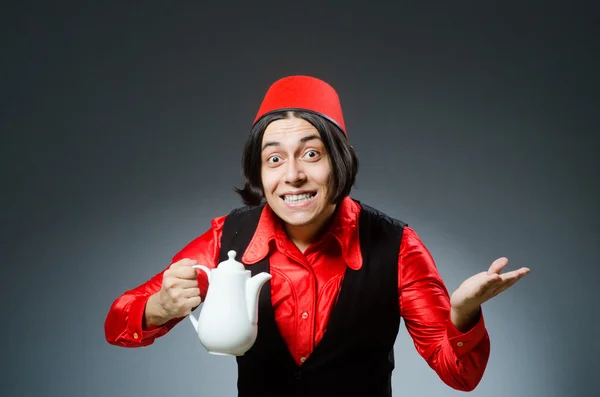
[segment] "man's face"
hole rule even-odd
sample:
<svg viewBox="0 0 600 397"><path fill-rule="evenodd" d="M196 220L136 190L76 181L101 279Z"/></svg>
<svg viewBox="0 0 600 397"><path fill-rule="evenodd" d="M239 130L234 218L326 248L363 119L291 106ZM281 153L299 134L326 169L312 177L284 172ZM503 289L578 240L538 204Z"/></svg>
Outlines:
<svg viewBox="0 0 600 397"><path fill-rule="evenodd" d="M330 159L326 151L318 131L312 124L301 118L290 118L277 120L269 124L264 133L261 149L261 174L265 198L272 209L285 223L291 226L299 226L320 225L328 215L332 213L333 206L328 203L328 184L331 172Z"/></svg>

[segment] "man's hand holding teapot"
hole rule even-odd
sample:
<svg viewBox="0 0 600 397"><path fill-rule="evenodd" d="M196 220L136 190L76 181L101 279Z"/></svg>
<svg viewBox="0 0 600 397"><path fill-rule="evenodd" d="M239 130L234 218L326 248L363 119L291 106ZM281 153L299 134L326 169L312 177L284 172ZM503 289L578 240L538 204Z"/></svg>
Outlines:
<svg viewBox="0 0 600 397"><path fill-rule="evenodd" d="M152 295L147 302L145 314L145 327L149 328L162 325L172 319L175 318L185 317L201 304L201 290L198 283L198 270L192 267L198 263L194 260L185 258L174 263L163 273L162 285L160 291Z"/></svg>

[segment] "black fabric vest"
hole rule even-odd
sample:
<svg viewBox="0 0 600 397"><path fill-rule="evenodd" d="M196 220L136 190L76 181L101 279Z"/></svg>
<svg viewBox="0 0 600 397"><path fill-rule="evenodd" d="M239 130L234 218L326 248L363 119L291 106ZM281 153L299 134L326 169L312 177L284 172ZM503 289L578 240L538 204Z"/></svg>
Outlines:
<svg viewBox="0 0 600 397"><path fill-rule="evenodd" d="M332 311L327 329L322 339L313 352L301 366L297 365L279 332L271 302L270 281L264 285L259 296L258 333L256 342L244 356L237 357L238 371L238 397L300 396L323 397L341 396L388 397L392 395L391 378L395 363L393 349L400 323L397 262L401 239L405 224L361 203L361 211L359 221L359 233L363 263L361 269L356 272L347 266L338 299ZM228 251L232 249L238 253L236 260L240 260L256 229L263 206L245 207L233 210L225 220L221 241L220 261L226 260ZM254 275L261 272L269 272L269 256L260 262L246 267Z"/></svg>

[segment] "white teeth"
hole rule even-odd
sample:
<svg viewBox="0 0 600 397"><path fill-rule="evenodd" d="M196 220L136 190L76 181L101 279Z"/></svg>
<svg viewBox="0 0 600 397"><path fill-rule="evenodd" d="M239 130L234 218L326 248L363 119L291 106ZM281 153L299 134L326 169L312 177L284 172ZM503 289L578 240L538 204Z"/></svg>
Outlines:
<svg viewBox="0 0 600 397"><path fill-rule="evenodd" d="M289 203L298 203L303 202L309 200L313 197L313 194L303 194L299 195L286 195L284 196L284 200Z"/></svg>

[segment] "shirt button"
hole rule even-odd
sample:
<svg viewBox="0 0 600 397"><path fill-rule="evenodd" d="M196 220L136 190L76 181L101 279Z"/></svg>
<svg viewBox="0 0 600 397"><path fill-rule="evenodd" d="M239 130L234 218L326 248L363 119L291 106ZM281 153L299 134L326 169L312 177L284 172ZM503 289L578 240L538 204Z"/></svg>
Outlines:
<svg viewBox="0 0 600 397"><path fill-rule="evenodd" d="M134 339L138 339L138 334L136 333L133 334Z"/></svg>
<svg viewBox="0 0 600 397"><path fill-rule="evenodd" d="M305 357L301 357L300 360L302 363L306 361L306 358Z"/></svg>
<svg viewBox="0 0 600 397"><path fill-rule="evenodd" d="M459 347L463 346L463 342L457 342L457 346Z"/></svg>
<svg viewBox="0 0 600 397"><path fill-rule="evenodd" d="M303 313L302 314L302 318L304 319L308 318L308 314L309 313L305 312Z"/></svg>

